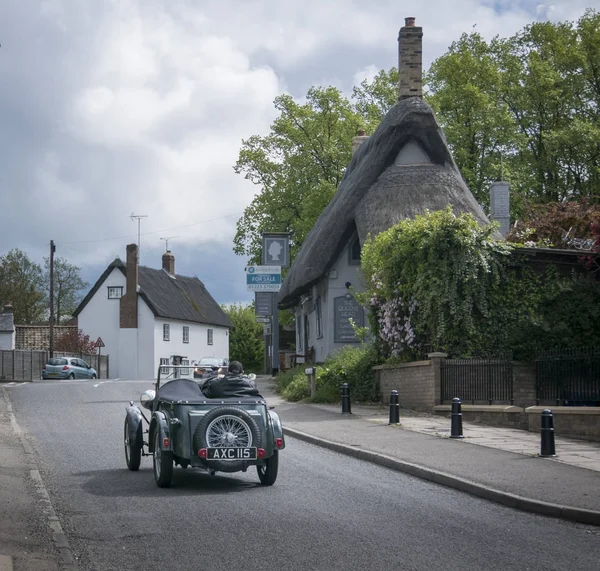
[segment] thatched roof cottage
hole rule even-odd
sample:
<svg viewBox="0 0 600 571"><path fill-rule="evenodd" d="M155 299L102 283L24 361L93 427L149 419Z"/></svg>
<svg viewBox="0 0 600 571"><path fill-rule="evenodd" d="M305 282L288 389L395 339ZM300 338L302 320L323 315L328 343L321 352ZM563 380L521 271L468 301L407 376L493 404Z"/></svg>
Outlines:
<svg viewBox="0 0 600 571"><path fill-rule="evenodd" d="M376 235L403 219L422 213L426 210L437 211L451 204L456 213L471 212L480 223L487 225L489 221L462 178L431 108L422 99L422 28L414 25L414 18L407 18L399 34L399 101L388 113L372 136L366 138L362 132L356 139L354 154L335 196L320 216L305 241L286 277L279 295L279 308L294 308L296 315L297 353L303 354L311 347L318 362L322 361L329 352L345 344L356 342L349 318L360 324L364 319L363 312L349 293L349 288L360 289L360 248L368 234Z"/></svg>

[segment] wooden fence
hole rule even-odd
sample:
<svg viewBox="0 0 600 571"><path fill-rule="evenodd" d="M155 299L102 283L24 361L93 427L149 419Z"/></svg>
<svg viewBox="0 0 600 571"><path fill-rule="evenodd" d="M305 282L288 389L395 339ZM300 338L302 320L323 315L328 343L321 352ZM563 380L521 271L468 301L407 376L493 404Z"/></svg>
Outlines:
<svg viewBox="0 0 600 571"><path fill-rule="evenodd" d="M0 350L0 381L33 381L41 379L41 372L43 367L47 361L49 352L41 350ZM83 359L96 370L98 374L98 378L108 378L110 373L109 368L109 355L91 355L68 353L62 353L54 352L55 357L69 356Z"/></svg>

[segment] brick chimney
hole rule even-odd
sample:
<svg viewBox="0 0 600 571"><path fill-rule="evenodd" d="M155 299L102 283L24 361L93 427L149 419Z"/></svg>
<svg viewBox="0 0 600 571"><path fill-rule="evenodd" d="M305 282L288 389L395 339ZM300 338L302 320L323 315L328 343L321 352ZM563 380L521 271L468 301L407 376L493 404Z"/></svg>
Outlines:
<svg viewBox="0 0 600 571"><path fill-rule="evenodd" d="M173 255L169 249L162 256L162 269L172 276L175 276L175 259Z"/></svg>
<svg viewBox="0 0 600 571"><path fill-rule="evenodd" d="M399 61L398 67L399 73L399 101L412 97L422 97L422 27L415 26L415 17L409 17L405 19L405 25L400 29L398 39Z"/></svg>
<svg viewBox="0 0 600 571"><path fill-rule="evenodd" d="M126 250L127 250L126 267L126 290L125 294L120 301L120 328L138 328L137 296L138 282L138 248L137 244L128 244Z"/></svg>
<svg viewBox="0 0 600 571"><path fill-rule="evenodd" d="M369 138L364 130L358 130L356 135L353 139L352 144L352 155L354 155L358 148Z"/></svg>
<svg viewBox="0 0 600 571"><path fill-rule="evenodd" d="M499 223L499 232L505 237L510 231L510 194L509 183L505 181L498 181L493 183L492 182L490 194L490 217Z"/></svg>

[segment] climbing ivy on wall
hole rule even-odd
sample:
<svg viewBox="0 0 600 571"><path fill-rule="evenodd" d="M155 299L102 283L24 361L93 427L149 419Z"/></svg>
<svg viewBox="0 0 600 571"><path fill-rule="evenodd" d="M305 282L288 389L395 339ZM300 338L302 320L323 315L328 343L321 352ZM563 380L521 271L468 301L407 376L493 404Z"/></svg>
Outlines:
<svg viewBox="0 0 600 571"><path fill-rule="evenodd" d="M530 358L539 345L559 345L588 344L592 341L600 342L600 316L595 308L600 304L600 292L597 283L583 277L561 277L552 266L543 274L537 273L525 265L514 245L494 238L495 225L481 227L471 214L455 215L449 207L442 211L428 212L413 219L404 220L365 243L362 254L362 267L367 286L362 301L370 307L370 323L380 355L387 358L393 357L409 360L427 348L447 351L452 355L468 356L485 353L489 354L510 351L517 357ZM591 319L589 328L584 319L577 319L584 311ZM556 318L558 309L563 319L559 324Z"/></svg>

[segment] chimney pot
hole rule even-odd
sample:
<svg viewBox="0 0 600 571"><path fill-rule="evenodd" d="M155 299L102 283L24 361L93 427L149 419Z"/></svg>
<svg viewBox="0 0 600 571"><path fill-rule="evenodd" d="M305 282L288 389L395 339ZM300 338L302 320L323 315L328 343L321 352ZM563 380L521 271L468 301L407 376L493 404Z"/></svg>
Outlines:
<svg viewBox="0 0 600 571"><path fill-rule="evenodd" d="M409 17L405 18L405 27L411 27L415 26L415 17Z"/></svg>
<svg viewBox="0 0 600 571"><path fill-rule="evenodd" d="M363 130L358 130L357 132L357 136L365 136L366 134L367 133Z"/></svg>
<svg viewBox="0 0 600 571"><path fill-rule="evenodd" d="M11 302L8 302L4 305L3 310L4 312L8 313L12 313L13 311L13 307Z"/></svg>

